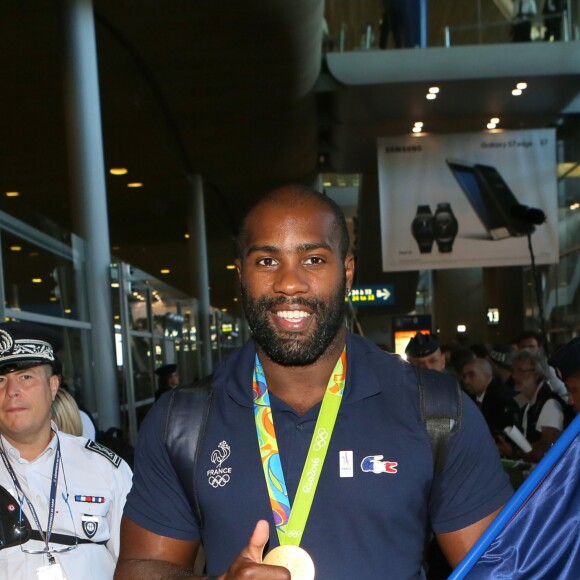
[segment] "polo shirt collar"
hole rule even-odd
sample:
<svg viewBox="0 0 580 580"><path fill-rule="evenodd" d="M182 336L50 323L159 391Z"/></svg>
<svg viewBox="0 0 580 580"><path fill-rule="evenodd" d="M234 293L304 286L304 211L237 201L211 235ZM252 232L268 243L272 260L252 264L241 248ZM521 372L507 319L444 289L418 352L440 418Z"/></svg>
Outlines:
<svg viewBox="0 0 580 580"><path fill-rule="evenodd" d="M218 389L224 389L235 402L244 407L253 407L252 382L256 349L254 340L250 340L217 367L214 376L213 388ZM379 393L381 389L377 376L367 369L367 359L369 355L376 355L371 350L374 346L364 339L348 332L346 341L347 347L347 378L344 396L342 404L348 405Z"/></svg>

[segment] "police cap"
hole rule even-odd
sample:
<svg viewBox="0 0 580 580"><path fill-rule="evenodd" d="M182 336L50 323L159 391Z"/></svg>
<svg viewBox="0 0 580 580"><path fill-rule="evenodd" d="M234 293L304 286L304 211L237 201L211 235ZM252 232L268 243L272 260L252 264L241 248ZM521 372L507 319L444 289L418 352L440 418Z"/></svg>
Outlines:
<svg viewBox="0 0 580 580"><path fill-rule="evenodd" d="M428 356L440 348L439 342L435 336L429 333L425 333L417 332L415 336L409 342L404 352L409 356L416 358L420 358Z"/></svg>

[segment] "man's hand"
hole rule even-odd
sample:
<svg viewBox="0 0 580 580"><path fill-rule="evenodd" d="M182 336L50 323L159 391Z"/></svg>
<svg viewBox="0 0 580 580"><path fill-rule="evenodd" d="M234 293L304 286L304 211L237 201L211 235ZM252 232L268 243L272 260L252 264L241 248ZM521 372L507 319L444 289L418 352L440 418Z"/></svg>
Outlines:
<svg viewBox="0 0 580 580"><path fill-rule="evenodd" d="M290 572L285 568L278 566L273 566L262 564L262 557L264 548L269 538L269 527L268 522L264 520L259 520L249 540L247 545L233 562L225 575L219 578L223 580L246 579L291 580Z"/></svg>

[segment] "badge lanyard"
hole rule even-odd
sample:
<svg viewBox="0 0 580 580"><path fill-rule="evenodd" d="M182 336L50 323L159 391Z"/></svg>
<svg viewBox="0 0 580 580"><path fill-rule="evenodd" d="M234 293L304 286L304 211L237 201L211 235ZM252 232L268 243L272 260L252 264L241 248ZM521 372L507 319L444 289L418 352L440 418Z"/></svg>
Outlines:
<svg viewBox="0 0 580 580"><path fill-rule="evenodd" d="M2 446L0 449L0 455L18 491L26 501L36 525L45 545L45 549L50 565L55 563L54 557L50 553L49 542L54 520L56 499L61 453L60 448L60 444L57 437L57 442L51 482L51 487L49 501L49 512L46 532L43 532L41 524L35 509L31 502L24 492Z"/></svg>
<svg viewBox="0 0 580 580"><path fill-rule="evenodd" d="M254 411L257 434L263 468L274 520L280 544L299 545L305 528L340 406L345 386L347 362L345 346L330 377L316 424L292 508L291 508L281 464L266 381L262 366L256 353L253 381Z"/></svg>

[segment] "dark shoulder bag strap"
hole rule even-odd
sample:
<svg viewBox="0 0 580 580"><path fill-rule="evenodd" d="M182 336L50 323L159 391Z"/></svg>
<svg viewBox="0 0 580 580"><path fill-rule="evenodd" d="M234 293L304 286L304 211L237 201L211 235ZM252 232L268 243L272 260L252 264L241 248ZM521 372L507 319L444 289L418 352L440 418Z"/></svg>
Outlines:
<svg viewBox="0 0 580 580"><path fill-rule="evenodd" d="M434 463L434 471L436 475L442 473L446 460L448 443L452 435L458 431L461 425L462 417L462 403L461 390L457 381L447 374L436 371L426 371L419 367L413 367L417 376L419 390L421 415L430 439Z"/></svg>
<svg viewBox="0 0 580 580"><path fill-rule="evenodd" d="M187 495L193 512L202 527L203 521L198 499L197 486L195 477L199 454L201 449L212 398L212 391L211 386L212 374L192 384L174 389L169 396L170 400L167 407L163 429L164 441L174 468Z"/></svg>

